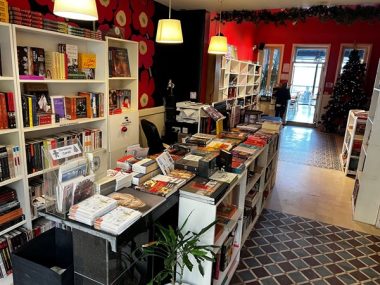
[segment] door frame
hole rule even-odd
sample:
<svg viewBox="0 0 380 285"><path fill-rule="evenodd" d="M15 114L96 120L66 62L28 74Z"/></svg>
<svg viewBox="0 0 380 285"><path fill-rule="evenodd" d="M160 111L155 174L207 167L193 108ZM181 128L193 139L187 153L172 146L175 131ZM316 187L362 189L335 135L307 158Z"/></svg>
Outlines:
<svg viewBox="0 0 380 285"><path fill-rule="evenodd" d="M320 119L322 106L322 99L326 78L327 68L328 66L331 47L331 44L302 44L298 43L292 45L292 53L288 84L289 83L290 84L292 80L294 63L297 49L302 47L307 48L325 48L326 50L326 58L324 66L322 71L319 85L318 89L319 91L315 107L315 111L313 121L314 119L313 125L316 125Z"/></svg>

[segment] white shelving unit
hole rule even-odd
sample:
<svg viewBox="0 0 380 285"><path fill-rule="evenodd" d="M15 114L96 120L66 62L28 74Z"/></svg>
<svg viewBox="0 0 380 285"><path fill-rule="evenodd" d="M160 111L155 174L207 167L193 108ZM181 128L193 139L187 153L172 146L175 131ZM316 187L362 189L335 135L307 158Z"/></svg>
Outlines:
<svg viewBox="0 0 380 285"><path fill-rule="evenodd" d="M210 230L203 235L201 241L202 244L221 246L225 241L236 224L237 227L234 238L234 245L231 260L225 270L219 273L219 278L215 281L212 274L213 263L208 261L203 264L205 273L203 277L195 267L192 272L186 271L184 275L184 280L191 284L204 285L209 285L228 284L233 276L240 261L240 251L249 234L252 230L265 204L266 199L270 194L275 183L278 155L278 151L279 135L274 135L273 140L246 161L246 170L240 175L238 180L235 184L230 186L228 191L216 205L212 205L188 198L180 195L179 202L179 213L178 224L181 226L190 213L192 214L183 230L185 232L189 231L198 232L217 219L217 206L228 198L228 204L233 204L237 206L237 210L230 220L229 224L225 226L223 231L217 240L215 240L215 227L210 228ZM252 200L247 201L247 195L256 183L259 183L258 192ZM245 222L247 219L246 215L248 207L255 208L255 217L248 223ZM221 249L219 248L214 251L216 253ZM251 173L248 178L248 173Z"/></svg>
<svg viewBox="0 0 380 285"><path fill-rule="evenodd" d="M364 136L365 126L367 121L364 117L368 114L363 110L350 110L348 116L345 134L340 158L342 169L345 173L345 175L355 175L357 169L362 143Z"/></svg>
<svg viewBox="0 0 380 285"><path fill-rule="evenodd" d="M362 149L359 160L358 171L356 177L352 200L353 210L353 219L362 222L378 226L380 225L379 219L380 201L380 177L379 173L380 159L380 102L380 60L379 62L370 107L363 140Z"/></svg>
<svg viewBox="0 0 380 285"><path fill-rule="evenodd" d="M130 109L120 114L109 115L108 123L109 137L108 135L109 151L109 164L111 168L116 167L116 159L124 155L127 146L139 143L139 123L138 100L138 42L114 38L106 37L107 50L106 48L107 55L109 47L127 48L128 52L131 73L131 77L109 77L109 68L107 68L107 99L109 95L109 90L118 89L131 89L131 96ZM122 131L123 123L127 128L127 132Z"/></svg>
<svg viewBox="0 0 380 285"><path fill-rule="evenodd" d="M259 93L261 78L261 65L247 61L242 61L234 59L230 59L224 56L219 56L216 61L216 65L214 91L212 98L212 102L214 103L226 101L231 105L239 105L243 108L252 109L256 109L259 98Z"/></svg>

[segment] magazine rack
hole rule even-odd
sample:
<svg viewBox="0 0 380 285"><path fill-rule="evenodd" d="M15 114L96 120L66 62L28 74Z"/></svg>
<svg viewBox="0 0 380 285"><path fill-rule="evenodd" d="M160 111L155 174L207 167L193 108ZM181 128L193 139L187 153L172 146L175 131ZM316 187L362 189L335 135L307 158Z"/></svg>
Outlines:
<svg viewBox="0 0 380 285"><path fill-rule="evenodd" d="M43 191L46 205L46 212L55 215L60 218L65 219L71 206L93 195L95 191L94 182L95 176L90 169L87 157L86 157L81 144L78 138L74 138L67 142L59 142L56 147L52 148L51 145L44 145L42 148L44 169L48 170L43 174L44 178L44 187Z"/></svg>

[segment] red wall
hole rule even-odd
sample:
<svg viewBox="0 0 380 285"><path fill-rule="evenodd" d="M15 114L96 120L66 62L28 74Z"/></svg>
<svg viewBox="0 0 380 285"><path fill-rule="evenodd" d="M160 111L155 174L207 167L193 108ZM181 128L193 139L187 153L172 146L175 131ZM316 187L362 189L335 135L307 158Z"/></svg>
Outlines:
<svg viewBox="0 0 380 285"><path fill-rule="evenodd" d="M326 83L334 83L341 43L353 43L372 44L372 48L367 68L368 68L367 85L368 89L372 88L380 55L380 37L378 36L380 28L380 21L373 23L358 21L350 25L346 25L338 24L333 21L322 22L318 19L312 18L303 23L289 24L285 26L276 26L272 24L259 24L255 36L258 42L263 42L267 44L284 44L285 48L284 52L283 63L290 63L292 54L292 44L331 44L330 50L329 61L327 66ZM331 93L332 88L325 88L326 92Z"/></svg>
<svg viewBox="0 0 380 285"><path fill-rule="evenodd" d="M228 43L236 46L238 51L238 58L242 60L257 60L257 48L253 54L252 49L253 45L257 45L261 42L268 44L284 44L284 48L283 63L291 63L292 49L293 44L331 44L330 50L329 61L327 66L326 83L334 83L341 43L353 43L372 44L372 49L370 55L369 62L367 66L368 70L367 83L367 90L371 90L373 86L380 54L380 39L379 35L380 25L380 21L370 22L358 21L350 25L344 25L331 21L322 22L316 18L309 18L305 23L299 22L293 25L290 21L287 25L277 26L273 24L258 24L246 23L238 24L234 22L230 22L223 25L222 31L228 38ZM210 27L210 36L215 34L215 26L218 21L212 21ZM325 92L332 93L332 88L325 88ZM216 13L212 13L211 19Z"/></svg>
<svg viewBox="0 0 380 285"><path fill-rule="evenodd" d="M228 22L221 25L221 32L227 37L228 43L237 47L238 57L241 60L253 60L253 51L252 47L256 44L254 40L256 31L256 25L250 22L246 22L239 24L234 23L236 22ZM209 39L212 36L217 34L218 30L218 25L219 21L211 21L210 26L210 32ZM210 19L213 19L216 15L215 11L214 13L210 13Z"/></svg>

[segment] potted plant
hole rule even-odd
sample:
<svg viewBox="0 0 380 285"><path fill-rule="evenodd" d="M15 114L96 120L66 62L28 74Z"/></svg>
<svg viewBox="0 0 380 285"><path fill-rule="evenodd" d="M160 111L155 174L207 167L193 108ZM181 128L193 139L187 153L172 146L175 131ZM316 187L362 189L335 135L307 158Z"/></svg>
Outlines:
<svg viewBox="0 0 380 285"><path fill-rule="evenodd" d="M212 245L199 245L201 236L217 223L216 221L203 228L198 234L190 231L183 233L183 230L190 216L190 214L180 228L174 229L170 225L166 228L158 224L157 240L148 244L144 245L142 249L145 256L152 256L162 258L164 262L164 269L155 276L147 285L152 285L156 283L160 284L169 277L172 285L186 285L183 282L183 274L186 267L191 272L196 265L200 273L204 277L204 271L202 263L205 261L213 261L215 257L215 254L213 250L216 246ZM190 256L192 256L195 263L190 260Z"/></svg>

